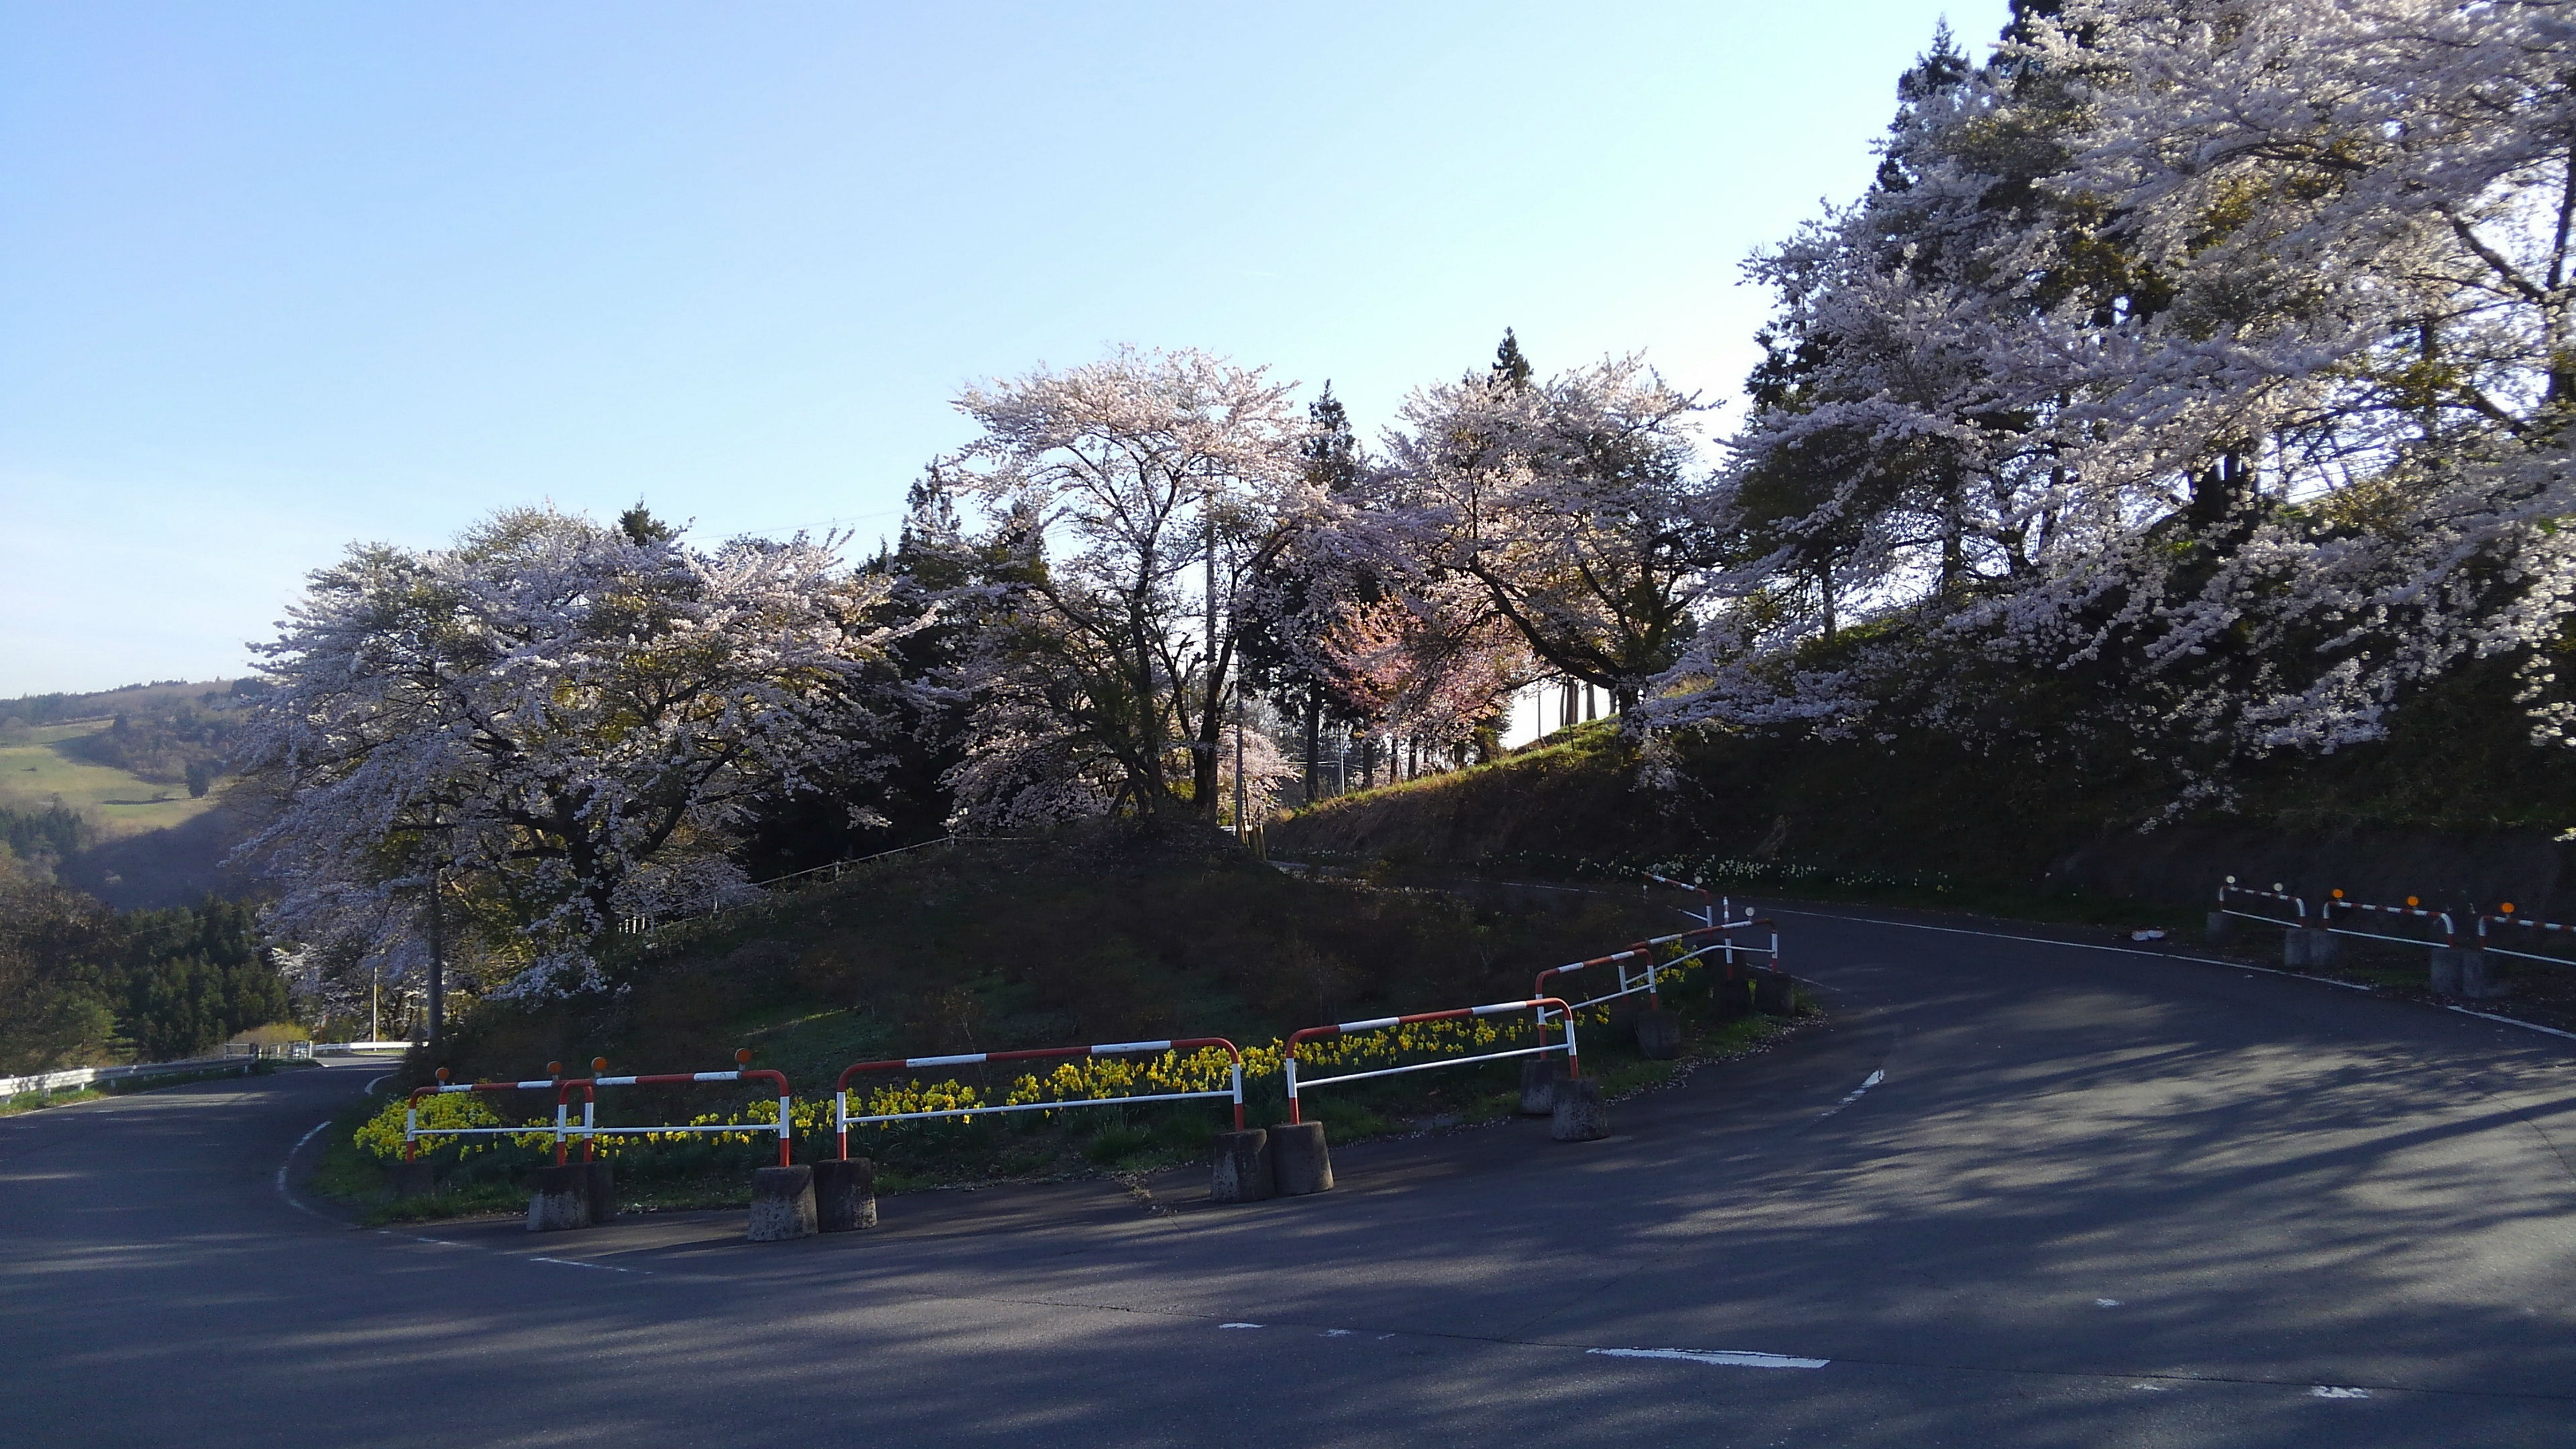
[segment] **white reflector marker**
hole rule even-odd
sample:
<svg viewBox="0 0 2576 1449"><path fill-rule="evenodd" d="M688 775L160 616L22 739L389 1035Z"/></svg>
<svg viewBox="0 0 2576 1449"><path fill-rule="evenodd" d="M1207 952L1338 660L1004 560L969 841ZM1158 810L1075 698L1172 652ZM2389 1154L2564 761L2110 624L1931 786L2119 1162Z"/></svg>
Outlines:
<svg viewBox="0 0 2576 1449"><path fill-rule="evenodd" d="M1820 1369L1832 1362L1827 1359L1805 1358L1758 1352L1673 1349L1642 1349L1594 1348L1586 1351L1591 1354L1619 1358L1687 1361L1707 1364L1772 1369Z"/></svg>

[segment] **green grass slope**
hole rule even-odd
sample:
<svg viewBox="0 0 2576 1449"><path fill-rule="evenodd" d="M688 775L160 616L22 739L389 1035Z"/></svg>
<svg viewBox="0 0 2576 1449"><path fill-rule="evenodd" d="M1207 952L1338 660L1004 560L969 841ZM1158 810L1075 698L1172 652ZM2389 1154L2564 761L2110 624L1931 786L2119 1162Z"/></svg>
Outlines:
<svg viewBox="0 0 2576 1449"><path fill-rule="evenodd" d="M1498 763L1328 800L1270 829L1272 851L1288 858L1425 862L1547 874L1657 860L1684 864L1716 885L1981 908L2044 917L2138 919L2140 903L2188 914L2230 873L2316 895L2341 887L2366 900L2517 901L2561 920L2576 919L2576 850L2557 837L2576 821L2576 752L2536 748L2498 681L2462 680L2408 702L2386 740L2322 757L2277 756L2242 770L2228 806L2162 818L2180 785L2161 761L2058 759L2040 763L1975 752L1918 731L1832 743L1738 733L1675 737L1672 783L1643 784L1636 756L1607 722L1581 727Z"/></svg>
<svg viewBox="0 0 2576 1449"><path fill-rule="evenodd" d="M183 825L219 805L223 791L221 785L203 797L191 798L183 785L151 783L122 770L82 760L72 747L80 740L107 730L105 720L25 729L19 743L0 744L0 805L39 810L54 802L69 806L93 820L101 839L116 839Z"/></svg>
<svg viewBox="0 0 2576 1449"><path fill-rule="evenodd" d="M1571 895L1533 906L1359 879L1302 879L1254 860L1214 831L1100 825L1048 840L956 848L885 864L765 906L659 932L605 963L618 988L567 1002L480 1004L436 1054L416 1053L399 1085L409 1087L443 1064L460 1080L523 1078L558 1060L580 1074L599 1055L617 1072L701 1071L729 1065L739 1045L788 1076L803 1100L824 1103L841 1068L857 1060L1206 1035L1264 1049L1300 1026L1519 998L1540 968L1598 954L1672 924L1670 902ZM858 1150L874 1156L892 1186L1154 1167L1198 1156L1225 1116L1220 1102L1009 1115L864 1132ZM1511 1110L1519 1063L1398 1077L1317 1094L1308 1108L1344 1137L1487 1119ZM627 1144L616 1159L631 1202L646 1204L738 1200L766 1139ZM534 1146L440 1157L446 1194L387 1214L507 1207L515 1178L546 1151ZM606 1120L665 1122L759 1108L743 1090L617 1091ZM1718 1015L1704 980L1675 992L1699 1057L1741 1051L1781 1025ZM1675 1064L1642 1060L1619 1030L1586 1036L1587 1071L1625 1088L1661 1079ZM1021 1068L966 1068L877 1079L973 1087L988 1104L1011 1090ZM342 1135L330 1182L361 1197L381 1186L381 1163ZM1251 1084L1255 1124L1278 1120L1284 1105L1273 1056ZM799 1122L799 1160L830 1150L825 1119ZM1425 1038L1406 1060L1461 1049L1458 1042ZM503 1105L533 1115L534 1099ZM1493 1029L1527 1033L1519 1018Z"/></svg>

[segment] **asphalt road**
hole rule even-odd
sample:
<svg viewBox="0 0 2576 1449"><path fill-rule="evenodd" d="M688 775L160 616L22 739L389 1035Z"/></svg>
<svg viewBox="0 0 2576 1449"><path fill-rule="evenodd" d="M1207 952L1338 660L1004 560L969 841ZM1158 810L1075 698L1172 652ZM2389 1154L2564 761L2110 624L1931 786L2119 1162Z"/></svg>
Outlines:
<svg viewBox="0 0 2576 1449"><path fill-rule="evenodd" d="M880 1230L770 1246L739 1243L739 1213L636 1218L584 1234L531 1235L509 1224L354 1230L296 1203L287 1167L299 1140L377 1072L345 1068L199 1086L0 1121L0 1443L35 1446L427 1445L1086 1444L2567 1445L2576 1429L2576 1042L2225 966L1800 914L1785 918L1795 967L1833 1000L1831 1030L1615 1108L1612 1141L1555 1146L1536 1123L1337 1151L1335 1193L1237 1208L1192 1207L1186 1179L1160 1181L1152 1208L1110 1184L888 1198Z"/></svg>

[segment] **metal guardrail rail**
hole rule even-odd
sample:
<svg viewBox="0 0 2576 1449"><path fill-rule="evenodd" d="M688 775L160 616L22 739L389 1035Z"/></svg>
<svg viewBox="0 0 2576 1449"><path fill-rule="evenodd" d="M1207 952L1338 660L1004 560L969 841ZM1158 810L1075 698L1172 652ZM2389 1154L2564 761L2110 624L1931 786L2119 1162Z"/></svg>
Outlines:
<svg viewBox="0 0 2576 1449"><path fill-rule="evenodd" d="M257 1059L236 1054L163 1063L69 1069L52 1072L0 1078L0 1099L168 1075L238 1069L247 1074Z"/></svg>

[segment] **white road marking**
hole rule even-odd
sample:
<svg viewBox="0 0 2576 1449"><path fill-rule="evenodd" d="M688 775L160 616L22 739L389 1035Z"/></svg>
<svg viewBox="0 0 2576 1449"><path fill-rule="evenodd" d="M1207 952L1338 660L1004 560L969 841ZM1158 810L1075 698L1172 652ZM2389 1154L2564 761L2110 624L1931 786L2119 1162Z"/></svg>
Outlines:
<svg viewBox="0 0 2576 1449"><path fill-rule="evenodd" d="M2348 1400L2367 1399L2371 1397L2367 1390L2353 1387L2341 1387L2318 1385L2310 1390L2311 1397L2323 1399Z"/></svg>
<svg viewBox="0 0 2576 1449"><path fill-rule="evenodd" d="M1355 1331L1335 1328L1324 1331L1323 1336L1329 1337L1352 1336Z"/></svg>
<svg viewBox="0 0 2576 1449"><path fill-rule="evenodd" d="M1869 1090L1885 1080L1884 1070L1875 1070L1859 1086L1821 1114L1818 1120L1831 1116L1850 1106Z"/></svg>
<svg viewBox="0 0 2576 1449"><path fill-rule="evenodd" d="M1865 924L1998 939L2221 966L2249 972L2285 976L2367 994L2374 989L2368 985L2235 962L2077 941L2070 941L1964 928L1956 928L1773 907L1779 913Z"/></svg>
<svg viewBox="0 0 2576 1449"><path fill-rule="evenodd" d="M1688 1361L1707 1364L1772 1369L1821 1369L1831 1362L1827 1359L1814 1359L1747 1351L1717 1351L1674 1349L1631 1349L1594 1348L1586 1350L1588 1354L1620 1358Z"/></svg>
<svg viewBox="0 0 2576 1449"><path fill-rule="evenodd" d="M274 1180L277 1190L282 1194L286 1193L286 1177L288 1168L296 1154L317 1135L329 1127L330 1123L326 1121L316 1125L301 1136L290 1149L289 1153L276 1172Z"/></svg>
<svg viewBox="0 0 2576 1449"><path fill-rule="evenodd" d="M326 1120L310 1129L294 1144L274 1175L274 1185L278 1193L290 1206L335 1226L344 1226L340 1221L301 1202L287 1187L287 1174L296 1154L317 1135L332 1125Z"/></svg>
<svg viewBox="0 0 2576 1449"><path fill-rule="evenodd" d="M2282 976L2367 994L2374 990L2370 985L2289 971L2164 952L2142 951L2081 941L2067 941L1964 928L1955 928L1773 907L1779 913L1866 924L2050 945L2230 967L2243 971ZM2499 1024L2576 1041L2574 1032L2446 1003L2443 1009Z"/></svg>
<svg viewBox="0 0 2576 1449"><path fill-rule="evenodd" d="M644 1271L626 1267L598 1263L541 1256L536 1256L527 1260L532 1262L553 1264L624 1273L636 1273Z"/></svg>
<svg viewBox="0 0 2576 1449"><path fill-rule="evenodd" d="M1264 1326L1258 1323L1242 1322L1231 1322L1218 1325L1222 1329L1258 1329Z"/></svg>
<svg viewBox="0 0 2576 1449"><path fill-rule="evenodd" d="M2097 1307L2104 1308L2112 1308L2121 1306L2121 1300L2097 1297L2094 1301Z"/></svg>
<svg viewBox="0 0 2576 1449"><path fill-rule="evenodd" d="M2576 1040L2576 1033L2454 1005L2446 1005L2446 1010L2498 1023L2544 1033L2570 1040Z"/></svg>

